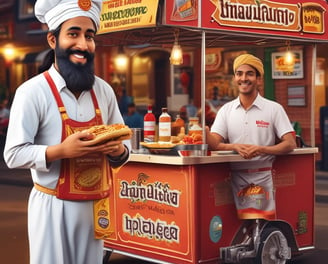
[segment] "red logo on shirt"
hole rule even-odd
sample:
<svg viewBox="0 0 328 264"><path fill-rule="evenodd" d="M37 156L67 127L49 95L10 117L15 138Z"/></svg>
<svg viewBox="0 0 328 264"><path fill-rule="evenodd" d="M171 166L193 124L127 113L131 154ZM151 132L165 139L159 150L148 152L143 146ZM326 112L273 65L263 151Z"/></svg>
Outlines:
<svg viewBox="0 0 328 264"><path fill-rule="evenodd" d="M259 127L268 128L269 124L269 122L266 122L262 120L257 120L256 123L257 127Z"/></svg>

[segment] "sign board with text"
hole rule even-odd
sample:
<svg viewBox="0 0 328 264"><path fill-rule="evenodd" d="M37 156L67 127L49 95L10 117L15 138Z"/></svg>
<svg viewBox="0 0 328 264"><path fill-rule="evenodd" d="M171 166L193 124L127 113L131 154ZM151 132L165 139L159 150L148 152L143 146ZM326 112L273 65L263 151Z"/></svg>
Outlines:
<svg viewBox="0 0 328 264"><path fill-rule="evenodd" d="M195 27L206 29L211 29L229 33L244 34L254 33L256 35L262 35L266 37L272 37L276 36L289 38L321 41L323 42L328 40L326 29L328 25L327 12L328 6L326 1L318 0L307 1L301 0L292 0L288 1L274 0L202 0L183 0L179 1L173 0L166 0L165 9L165 14L163 24L176 26Z"/></svg>
<svg viewBox="0 0 328 264"><path fill-rule="evenodd" d="M98 34L108 33L125 30L155 26L156 24L156 18L158 6L158 0L146 1L148 0L103 0L102 9L100 17L100 27L98 31Z"/></svg>

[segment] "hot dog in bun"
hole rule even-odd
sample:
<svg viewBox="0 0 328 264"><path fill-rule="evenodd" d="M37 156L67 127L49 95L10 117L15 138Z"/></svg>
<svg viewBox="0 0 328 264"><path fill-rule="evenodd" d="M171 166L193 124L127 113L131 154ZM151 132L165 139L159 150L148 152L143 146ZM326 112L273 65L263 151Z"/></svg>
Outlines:
<svg viewBox="0 0 328 264"><path fill-rule="evenodd" d="M130 139L132 135L132 130L127 126L123 124L112 124L110 125L98 125L91 127L88 129L86 131L94 136L95 137L89 141L93 143L94 144L100 144L108 141L121 140Z"/></svg>

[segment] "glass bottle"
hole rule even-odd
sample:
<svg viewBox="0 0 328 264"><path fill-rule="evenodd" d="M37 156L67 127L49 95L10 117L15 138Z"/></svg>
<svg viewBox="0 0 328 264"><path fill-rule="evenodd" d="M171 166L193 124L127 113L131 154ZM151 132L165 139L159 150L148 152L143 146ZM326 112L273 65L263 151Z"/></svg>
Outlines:
<svg viewBox="0 0 328 264"><path fill-rule="evenodd" d="M182 134L181 128L184 128L185 127L185 123L183 119L179 117L181 116L177 114L176 119L172 124L172 126L171 133L172 131L172 136L178 136L181 132Z"/></svg>
<svg viewBox="0 0 328 264"><path fill-rule="evenodd" d="M155 140L155 132L156 120L155 116L152 111L152 106L148 104L148 108L147 112L144 117L144 141L147 142L154 142Z"/></svg>
<svg viewBox="0 0 328 264"><path fill-rule="evenodd" d="M199 123L199 118L197 117L190 117L189 120L189 124L188 135L198 134L202 134L202 129Z"/></svg>
<svg viewBox="0 0 328 264"><path fill-rule="evenodd" d="M159 136L159 142L170 142L171 140L171 116L168 114L167 109L168 108L162 108L162 113L159 118L159 132L158 130Z"/></svg>

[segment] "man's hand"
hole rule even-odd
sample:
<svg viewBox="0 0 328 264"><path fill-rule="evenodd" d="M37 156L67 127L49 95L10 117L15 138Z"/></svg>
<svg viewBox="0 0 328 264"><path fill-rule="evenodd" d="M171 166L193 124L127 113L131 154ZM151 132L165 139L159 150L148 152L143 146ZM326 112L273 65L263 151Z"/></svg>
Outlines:
<svg viewBox="0 0 328 264"><path fill-rule="evenodd" d="M125 148L121 141L109 141L105 143L98 145L94 145L89 140L94 138L94 136L86 131L81 131L83 132L78 132L73 134L69 136L61 143L53 146L49 146L46 151L46 156L47 162L53 162L51 161L67 158L73 158L82 156L90 153L99 152L104 153L102 154L113 156L111 157L119 156L124 153Z"/></svg>
<svg viewBox="0 0 328 264"><path fill-rule="evenodd" d="M99 151L106 155L108 155L112 157L116 157L121 155L124 153L125 149L124 145L123 145L122 141L109 141L105 143L99 146L103 146L102 147Z"/></svg>
<svg viewBox="0 0 328 264"><path fill-rule="evenodd" d="M244 144L234 144L234 150L242 156L243 158L247 159L251 159L260 155L261 155L261 147L256 145Z"/></svg>

